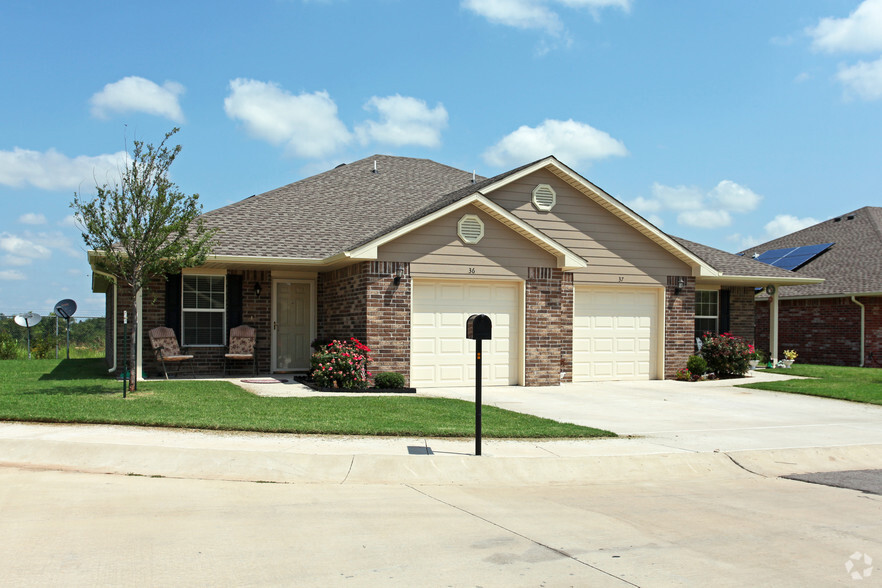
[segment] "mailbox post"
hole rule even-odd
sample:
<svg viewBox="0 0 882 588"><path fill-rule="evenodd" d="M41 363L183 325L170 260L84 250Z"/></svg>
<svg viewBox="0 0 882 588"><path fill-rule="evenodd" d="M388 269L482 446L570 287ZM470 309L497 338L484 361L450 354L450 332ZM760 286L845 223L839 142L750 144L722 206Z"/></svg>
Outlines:
<svg viewBox="0 0 882 588"><path fill-rule="evenodd" d="M487 315L481 314L476 314L469 317L466 327L466 338L475 340L476 344L476 398L475 402L476 418L476 455L481 456L481 434L482 398L481 394L482 378L482 340L492 340L492 324L491 320Z"/></svg>

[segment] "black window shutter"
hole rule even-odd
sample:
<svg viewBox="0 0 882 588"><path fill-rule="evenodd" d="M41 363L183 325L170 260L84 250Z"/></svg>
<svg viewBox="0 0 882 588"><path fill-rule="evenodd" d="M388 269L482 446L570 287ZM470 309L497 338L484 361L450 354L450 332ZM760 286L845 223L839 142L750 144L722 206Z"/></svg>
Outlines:
<svg viewBox="0 0 882 588"><path fill-rule="evenodd" d="M178 340L181 341L181 308L182 286L182 274L167 274L166 289L165 326L172 328Z"/></svg>
<svg viewBox="0 0 882 588"><path fill-rule="evenodd" d="M227 284L227 298L226 302L227 310L227 330L243 324L243 276L237 274L229 275L226 276Z"/></svg>
<svg viewBox="0 0 882 588"><path fill-rule="evenodd" d="M719 295L719 333L726 333L730 332L730 290L720 290Z"/></svg>

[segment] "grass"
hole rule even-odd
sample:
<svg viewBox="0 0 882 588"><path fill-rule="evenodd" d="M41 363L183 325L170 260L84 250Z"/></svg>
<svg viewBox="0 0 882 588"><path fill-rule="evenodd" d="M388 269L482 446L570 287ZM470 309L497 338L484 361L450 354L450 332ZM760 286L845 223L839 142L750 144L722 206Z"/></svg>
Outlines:
<svg viewBox="0 0 882 588"><path fill-rule="evenodd" d="M107 377L102 359L73 359L69 360L0 360L0 420L75 423L97 423L226 430L335 435L372 435L428 437L470 437L474 435L474 404L460 400L416 397L384 396L284 398L258 397L231 383L181 380L139 382L137 391L122 399L122 382ZM579 438L616 436L612 432L531 416L484 405L482 412L482 435L488 438Z"/></svg>
<svg viewBox="0 0 882 588"><path fill-rule="evenodd" d="M767 372L814 378L810 380L799 379L771 382L754 383L741 385L739 387L795 393L874 404L882 404L882 370L873 368L844 367L801 364L795 364L789 369L771 369Z"/></svg>

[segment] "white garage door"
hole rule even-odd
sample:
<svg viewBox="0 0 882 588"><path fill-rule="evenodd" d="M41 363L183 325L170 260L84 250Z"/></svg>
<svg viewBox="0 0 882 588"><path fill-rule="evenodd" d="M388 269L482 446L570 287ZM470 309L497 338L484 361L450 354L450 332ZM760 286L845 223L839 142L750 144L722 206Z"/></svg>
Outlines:
<svg viewBox="0 0 882 588"><path fill-rule="evenodd" d="M468 282L415 280L412 305L411 384L416 387L473 386L475 382L475 341L465 339L466 323L469 316L480 313L488 315L492 322L492 340L482 342L482 385L514 385L518 383L518 325L520 284L515 282Z"/></svg>
<svg viewBox="0 0 882 588"><path fill-rule="evenodd" d="M648 379L657 378L658 332L658 291L654 289L624 289L576 288L574 302L573 381Z"/></svg>

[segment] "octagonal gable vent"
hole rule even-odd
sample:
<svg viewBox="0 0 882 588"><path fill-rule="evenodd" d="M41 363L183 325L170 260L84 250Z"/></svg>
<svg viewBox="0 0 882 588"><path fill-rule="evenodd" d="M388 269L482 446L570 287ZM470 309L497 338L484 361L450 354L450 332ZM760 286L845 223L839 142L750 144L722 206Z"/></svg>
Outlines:
<svg viewBox="0 0 882 588"><path fill-rule="evenodd" d="M484 225L480 218L473 214L466 214L458 221L457 230L458 236L464 243L471 244L476 244L484 237Z"/></svg>
<svg viewBox="0 0 882 588"><path fill-rule="evenodd" d="M546 184L540 184L532 191L532 200L533 204L538 210L545 211L549 211L556 205L556 193L550 185Z"/></svg>

